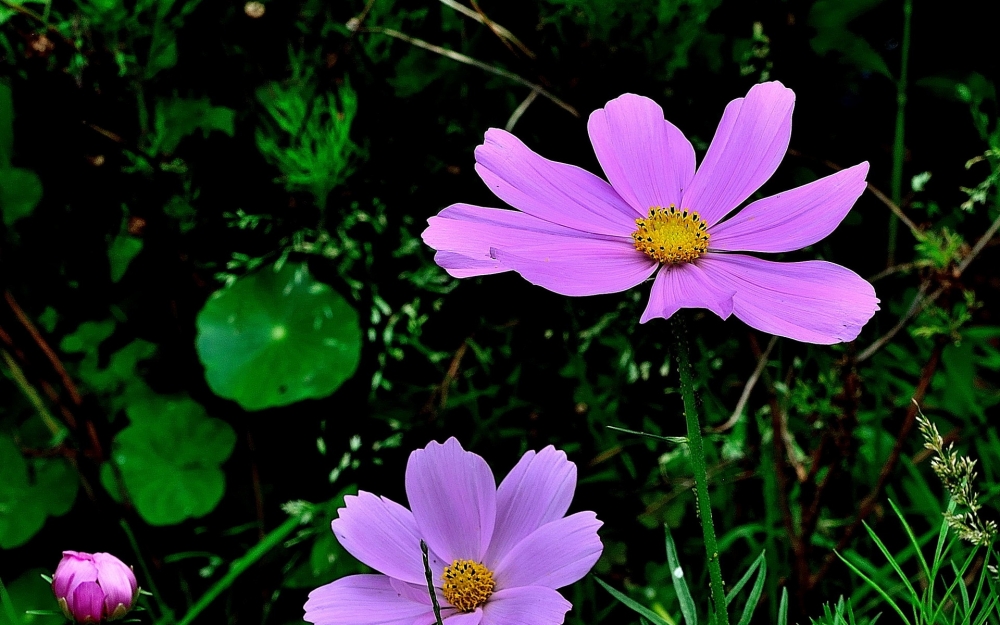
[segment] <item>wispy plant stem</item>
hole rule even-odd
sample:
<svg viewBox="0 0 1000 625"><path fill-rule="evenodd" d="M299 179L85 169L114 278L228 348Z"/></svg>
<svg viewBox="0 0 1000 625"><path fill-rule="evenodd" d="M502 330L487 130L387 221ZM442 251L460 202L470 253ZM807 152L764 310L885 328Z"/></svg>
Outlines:
<svg viewBox="0 0 1000 625"><path fill-rule="evenodd" d="M707 468L701 426L698 415L690 360L687 330L682 311L672 315L671 321L674 338L675 352L687 429L688 442L696 486L696 503L702 528L708 564L715 625L728 625L725 590L719 559L717 540L712 517L711 499L709 495Z"/></svg>
<svg viewBox="0 0 1000 625"><path fill-rule="evenodd" d="M897 104L891 180L891 197L894 204L900 207L902 199L903 166L905 154L905 109L907 100L908 66L911 32L912 0L904 0L903 7L904 20L903 29L903 38L901 46L901 64L899 77L897 81ZM887 266L893 266L897 241L898 227L898 220L894 216L890 218L888 244L888 257Z"/></svg>
<svg viewBox="0 0 1000 625"><path fill-rule="evenodd" d="M242 556L232 562L227 573L205 592L178 622L177 625L190 625L198 616L207 607L243 573L273 548L285 541L304 521L308 512L293 514L283 523L268 534Z"/></svg>

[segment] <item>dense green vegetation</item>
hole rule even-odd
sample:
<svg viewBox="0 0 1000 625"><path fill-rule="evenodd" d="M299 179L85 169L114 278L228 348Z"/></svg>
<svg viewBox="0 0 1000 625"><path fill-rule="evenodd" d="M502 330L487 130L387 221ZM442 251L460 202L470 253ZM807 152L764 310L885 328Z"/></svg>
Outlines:
<svg viewBox="0 0 1000 625"><path fill-rule="evenodd" d="M308 590L365 568L344 551L328 529L346 495L361 489L404 502L403 471L410 451L455 435L503 476L527 450L556 445L578 465L580 479L572 509L596 511L605 552L591 575L562 592L574 604L566 623L708 622L709 580L694 494L670 323L638 324L649 289L570 299L533 286L513 273L461 280L448 277L419 238L428 218L453 202L502 206L475 174L473 152L488 128L507 128L545 157L600 172L585 130L588 114L626 91L653 97L703 156L725 104L762 80L779 80L797 93L790 151L757 198L800 185L862 161L870 161L869 188L833 236L780 260L828 259L872 281L882 307L855 342L823 347L772 337L699 309L688 318L723 576L734 589L731 621L774 622L870 623L1000 623L990 521L998 519L1000 350L998 247L1000 158L995 32L983 6L889 0L534 0L530 2L377 0L234 2L202 0L0 0L0 620L5 625L57 622L60 617L22 613L57 608L39 573L52 573L63 550L108 551L136 567L144 623L297 623ZM944 439L935 452L932 426L918 423L922 411ZM974 478L961 466L963 455L977 460Z"/></svg>

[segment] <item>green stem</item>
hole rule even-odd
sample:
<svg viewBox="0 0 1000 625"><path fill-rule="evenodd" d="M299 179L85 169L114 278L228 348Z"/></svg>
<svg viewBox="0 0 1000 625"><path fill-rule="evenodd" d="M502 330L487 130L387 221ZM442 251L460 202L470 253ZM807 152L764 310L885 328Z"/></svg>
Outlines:
<svg viewBox="0 0 1000 625"><path fill-rule="evenodd" d="M172 624L174 620L174 615L170 609L163 605L160 594L157 588L153 577L139 548L139 544L134 535L128 522L124 518L120 520L120 524L135 554L140 567L143 573L145 584L151 592L152 596L161 615L157 620L161 620ZM152 615L152 604L148 605L144 597L140 595L139 601Z"/></svg>
<svg viewBox="0 0 1000 625"><path fill-rule="evenodd" d="M232 562L226 574L208 589L177 623L177 625L190 625L204 609L208 607L218 596L232 585L237 578L273 548L280 544L290 536L303 521L304 514L293 514L290 518L268 534L245 554Z"/></svg>
<svg viewBox="0 0 1000 625"><path fill-rule="evenodd" d="M58 441L64 437L65 431L61 424L55 419L46 407L44 402L37 392L24 375L22 370L12 356L5 350L0 349L0 356L8 368L14 381L35 409L39 416L54 438Z"/></svg>
<svg viewBox="0 0 1000 625"><path fill-rule="evenodd" d="M683 318L683 311L678 311L671 319L675 340L675 353L680 379L680 387L686 421L691 463L694 471L696 500L708 562L710 580L711 598L714 605L715 625L729 625L725 589L720 566L717 541L712 516L711 502L709 494L707 469L701 425L698 417L690 359L686 325Z"/></svg>
<svg viewBox="0 0 1000 625"><path fill-rule="evenodd" d="M901 49L901 63L900 74L897 84L897 104L891 182L891 199L896 206L901 206L902 196L903 168L905 153L905 108L907 100L908 66L911 32L912 0L904 0L903 8L904 18L903 38ZM893 266L897 240L898 226L898 219L893 214L890 218L888 245L888 266Z"/></svg>

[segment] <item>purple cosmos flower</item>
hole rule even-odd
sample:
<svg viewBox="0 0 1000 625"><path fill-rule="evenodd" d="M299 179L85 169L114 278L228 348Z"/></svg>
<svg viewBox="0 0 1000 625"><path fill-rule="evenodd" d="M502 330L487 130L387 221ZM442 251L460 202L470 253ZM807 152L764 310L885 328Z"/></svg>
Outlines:
<svg viewBox="0 0 1000 625"><path fill-rule="evenodd" d="M52 589L60 607L67 618L78 623L99 623L122 618L131 610L137 598L139 589L132 569L113 555L106 553L89 553L70 551L64 551L63 556L53 576Z"/></svg>
<svg viewBox="0 0 1000 625"><path fill-rule="evenodd" d="M601 524L593 512L579 512L564 518L576 486L576 466L553 447L526 453L497 488L492 471L482 457L464 450L454 437L441 444L432 441L426 448L410 453L404 482L411 509L364 491L345 498L346 505L332 523L334 535L347 551L382 574L348 576L313 591L305 605L305 620L318 625L431 625L435 620L422 560L421 539L428 545L430 569L445 625L559 625L572 605L554 590L581 579L601 555L602 545L596 533Z"/></svg>
<svg viewBox="0 0 1000 625"><path fill-rule="evenodd" d="M695 150L679 129L664 119L662 110L653 100L632 94L622 95L590 115L588 130L596 155L610 184L578 167L546 160L504 130L490 129L476 152L476 170L492 191L518 212L455 203L431 218L422 236L425 243L438 251L434 260L456 278L514 271L534 284L564 295L579 296L625 291L657 273L641 323L657 317L668 318L680 308L707 308L724 319L732 314L758 330L820 345L853 340L878 308L873 287L854 272L824 261L778 263L735 252L788 252L821 241L835 229L866 187L867 162L783 193L752 202L727 221L722 220L767 181L778 166L789 144L794 93L776 81L753 86L746 97L730 101L700 167L695 171Z"/></svg>

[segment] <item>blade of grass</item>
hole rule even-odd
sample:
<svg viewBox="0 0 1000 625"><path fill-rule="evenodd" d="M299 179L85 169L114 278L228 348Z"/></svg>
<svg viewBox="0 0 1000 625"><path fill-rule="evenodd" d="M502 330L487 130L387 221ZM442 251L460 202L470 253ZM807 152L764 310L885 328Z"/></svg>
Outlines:
<svg viewBox="0 0 1000 625"><path fill-rule="evenodd" d="M644 432L627 429L614 426L606 426L606 428L628 434L640 436L656 440L678 444L684 444L688 442L687 437L666 437Z"/></svg>
<svg viewBox="0 0 1000 625"><path fill-rule="evenodd" d="M922 553L920 544L916 538L911 528L901 511L891 498L889 503L903 526L914 548L917 557L924 573L930 579L930 569Z"/></svg>
<svg viewBox="0 0 1000 625"><path fill-rule="evenodd" d="M765 553L763 551L755 560L747 570L740 580L735 583L727 595L726 599L727 605L731 603L749 580L758 567L763 566L766 571Z"/></svg>
<svg viewBox="0 0 1000 625"><path fill-rule="evenodd" d="M672 537L669 528L665 523L664 527L665 531L666 554L669 568L671 572L671 577L681 610L682 614L687 625L697 625L697 609L691 594L687 586Z"/></svg>
<svg viewBox="0 0 1000 625"><path fill-rule="evenodd" d="M599 579L595 578L599 584L621 603L635 612L649 620L656 625L672 625L655 612L643 606Z"/></svg>
<svg viewBox="0 0 1000 625"><path fill-rule="evenodd" d="M966 621L968 620L971 612L970 598L969 597L968 590L963 580L958 586L960 593L961 603L963 615ZM951 565L953 572L957 580L962 580L962 575L953 561Z"/></svg>
<svg viewBox="0 0 1000 625"><path fill-rule="evenodd" d="M17 618L17 612L9 595L1 579L0 580L0 601L3 605L4 610L8 619L12 625L14 625L22 622L22 619Z"/></svg>
<svg viewBox="0 0 1000 625"><path fill-rule="evenodd" d="M788 617L788 593L787 588L783 588L780 602L778 610L778 625L787 625Z"/></svg>
<svg viewBox="0 0 1000 625"><path fill-rule="evenodd" d="M838 553L836 554L838 558L848 566L852 571L873 588L881 596L884 601L890 605L907 625L911 625L910 621L892 598L879 586L871 579L862 573L859 569Z"/></svg>
<svg viewBox="0 0 1000 625"><path fill-rule="evenodd" d="M763 591L766 574L766 563L762 560L763 554L757 559L761 560L760 568L743 611L737 625L748 625L752 617L761 595Z"/></svg>
<svg viewBox="0 0 1000 625"><path fill-rule="evenodd" d="M920 601L920 596L913 587L908 578L896 561L892 553L884 544L867 523L863 523L865 530L900 578L909 592L915 603L919 605Z"/></svg>
<svg viewBox="0 0 1000 625"><path fill-rule="evenodd" d="M941 612L951 602L944 600L951 598L956 586L960 584L964 587L964 583L963 574L971 564L977 553L978 549L973 549L969 555L961 568L958 572L954 581L946 589L943 600L939 602L937 608L933 613L931 619L926 622L930 623L934 623ZM929 602L934 600L933 596L929 596L928 599Z"/></svg>

